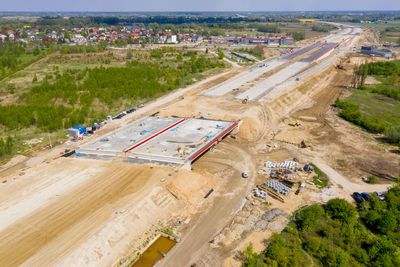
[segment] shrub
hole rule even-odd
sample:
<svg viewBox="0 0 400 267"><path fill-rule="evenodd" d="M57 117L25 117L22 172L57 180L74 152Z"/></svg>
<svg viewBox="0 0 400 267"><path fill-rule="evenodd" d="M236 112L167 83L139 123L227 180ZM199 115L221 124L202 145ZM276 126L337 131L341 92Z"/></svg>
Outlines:
<svg viewBox="0 0 400 267"><path fill-rule="evenodd" d="M350 203L343 199L336 198L334 199L329 200L325 206L325 210L327 214L328 215L333 219L338 220L343 223L348 223L353 222L356 218L356 210Z"/></svg>
<svg viewBox="0 0 400 267"><path fill-rule="evenodd" d="M371 176L367 177L367 182L371 184L377 184L378 182L377 178L374 176Z"/></svg>
<svg viewBox="0 0 400 267"><path fill-rule="evenodd" d="M296 218L295 222L298 227L298 229L303 230L312 231L318 222L324 214L324 212L323 208L319 205L315 204L305 208L301 210L296 213Z"/></svg>

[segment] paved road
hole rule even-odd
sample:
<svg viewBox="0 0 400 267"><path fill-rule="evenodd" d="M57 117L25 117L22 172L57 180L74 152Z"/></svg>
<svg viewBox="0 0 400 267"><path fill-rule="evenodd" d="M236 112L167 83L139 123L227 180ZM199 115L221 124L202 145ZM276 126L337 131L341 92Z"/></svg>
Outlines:
<svg viewBox="0 0 400 267"><path fill-rule="evenodd" d="M273 70L286 63L316 48L322 44L318 42L296 50L292 53L288 55L281 56L267 59L260 62L251 67L239 74L223 83L216 86L204 92L203 91L203 95L210 96L222 96L228 93L232 92L233 89L236 89L252 81L266 73ZM239 98L243 100L246 96L246 94L243 98Z"/></svg>

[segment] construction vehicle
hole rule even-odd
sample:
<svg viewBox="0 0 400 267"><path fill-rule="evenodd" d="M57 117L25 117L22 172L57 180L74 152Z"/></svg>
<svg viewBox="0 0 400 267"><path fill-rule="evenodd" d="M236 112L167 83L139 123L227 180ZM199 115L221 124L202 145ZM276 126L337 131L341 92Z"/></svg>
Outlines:
<svg viewBox="0 0 400 267"><path fill-rule="evenodd" d="M296 121L291 121L293 122L289 122L288 125L293 127L300 126L300 125L301 124Z"/></svg>
<svg viewBox="0 0 400 267"><path fill-rule="evenodd" d="M344 69L343 65L339 64L335 66L337 67L336 68L341 70L345 70Z"/></svg>

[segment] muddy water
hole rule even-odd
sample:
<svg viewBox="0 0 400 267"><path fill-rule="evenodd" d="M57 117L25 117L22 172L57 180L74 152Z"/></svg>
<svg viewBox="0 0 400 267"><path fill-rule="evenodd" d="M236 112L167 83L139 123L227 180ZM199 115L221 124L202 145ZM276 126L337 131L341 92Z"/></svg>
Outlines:
<svg viewBox="0 0 400 267"><path fill-rule="evenodd" d="M163 253L166 254L176 243L177 242L173 240L165 237L164 236L160 236L143 254L131 267L149 267L154 265L155 263L163 258Z"/></svg>

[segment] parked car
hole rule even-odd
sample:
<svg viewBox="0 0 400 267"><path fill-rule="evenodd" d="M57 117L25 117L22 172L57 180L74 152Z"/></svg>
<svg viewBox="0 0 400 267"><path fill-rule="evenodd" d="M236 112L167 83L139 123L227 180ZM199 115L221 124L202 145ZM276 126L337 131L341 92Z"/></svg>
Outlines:
<svg viewBox="0 0 400 267"><path fill-rule="evenodd" d="M359 203L364 201L364 200L360 193L356 192L353 193L353 199L354 197L355 201Z"/></svg>
<svg viewBox="0 0 400 267"><path fill-rule="evenodd" d="M367 193L363 192L362 194L361 192L361 195L364 199L368 201L369 199L370 201L371 196Z"/></svg>
<svg viewBox="0 0 400 267"><path fill-rule="evenodd" d="M113 119L121 119L123 116L120 114Z"/></svg>
<svg viewBox="0 0 400 267"><path fill-rule="evenodd" d="M85 136L89 136L93 134L91 133L89 131L84 133Z"/></svg>
<svg viewBox="0 0 400 267"><path fill-rule="evenodd" d="M385 196L381 193L379 192L375 192L375 193L380 200L385 200Z"/></svg>
<svg viewBox="0 0 400 267"><path fill-rule="evenodd" d="M130 113L131 113L137 110L136 109L132 108L130 109L125 112Z"/></svg>
<svg viewBox="0 0 400 267"><path fill-rule="evenodd" d="M143 104L139 104L138 107L139 108L143 108L145 106Z"/></svg>

